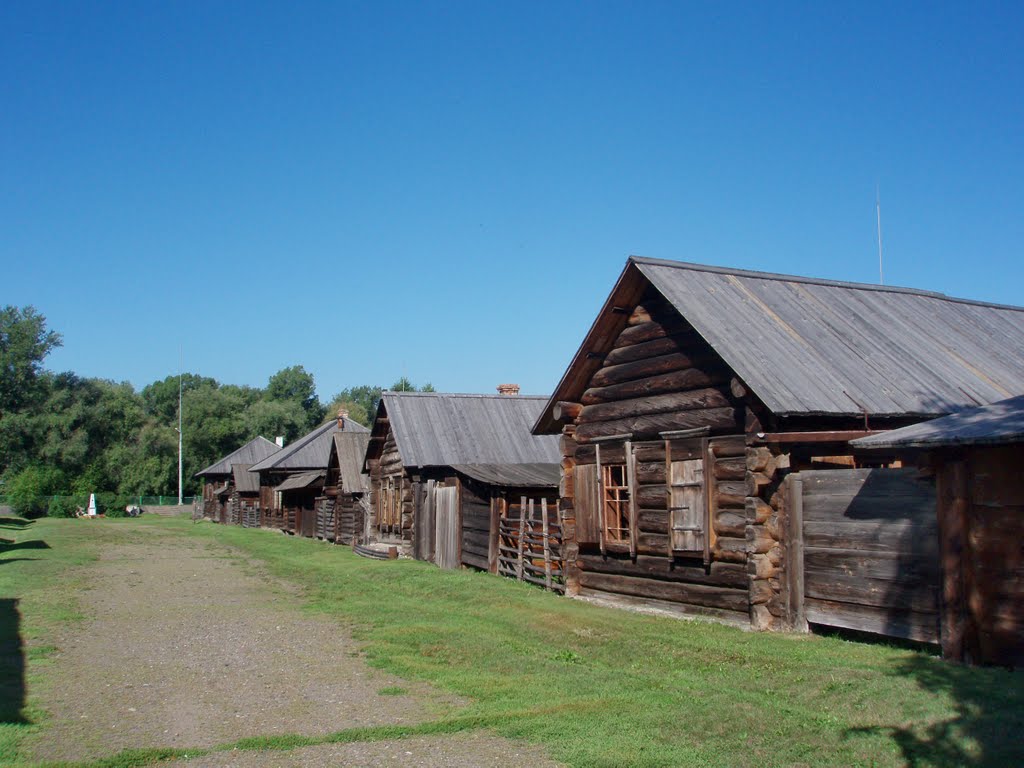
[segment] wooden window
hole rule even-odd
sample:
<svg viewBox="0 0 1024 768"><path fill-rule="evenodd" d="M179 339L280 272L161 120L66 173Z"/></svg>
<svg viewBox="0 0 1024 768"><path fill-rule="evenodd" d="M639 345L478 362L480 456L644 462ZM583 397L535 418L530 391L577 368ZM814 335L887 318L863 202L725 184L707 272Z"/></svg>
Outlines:
<svg viewBox="0 0 1024 768"><path fill-rule="evenodd" d="M396 531L400 527L401 519L401 511L403 488L403 478L399 476L391 476L381 479L380 484L381 491L378 500L378 516L377 523L380 530Z"/></svg>
<svg viewBox="0 0 1024 768"><path fill-rule="evenodd" d="M626 464L601 466L602 514L601 524L604 541L608 543L629 542L631 530L630 521L630 492L629 475Z"/></svg>
<svg viewBox="0 0 1024 768"><path fill-rule="evenodd" d="M700 459L672 461L669 452L666 453L668 495L668 505L671 547L673 551L696 552L703 552L705 548L707 515L704 482L704 461Z"/></svg>

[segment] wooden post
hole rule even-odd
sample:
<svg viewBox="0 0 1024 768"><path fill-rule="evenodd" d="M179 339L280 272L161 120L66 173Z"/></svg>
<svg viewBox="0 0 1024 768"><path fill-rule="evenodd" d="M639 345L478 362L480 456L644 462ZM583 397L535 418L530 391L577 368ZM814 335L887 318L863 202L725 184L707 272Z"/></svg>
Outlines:
<svg viewBox="0 0 1024 768"><path fill-rule="evenodd" d="M673 541L673 501L672 478L671 443L669 439L664 439L665 455L666 500L667 522L667 555L671 560L674 556Z"/></svg>
<svg viewBox="0 0 1024 768"><path fill-rule="evenodd" d="M805 614L804 598L803 503L802 480L799 474L789 474L784 481L788 484L787 495L789 507L789 543L786 549L787 557L786 567L789 591L789 605L790 621L795 632L807 632L809 628Z"/></svg>
<svg viewBox="0 0 1024 768"><path fill-rule="evenodd" d="M546 587L549 591L552 587L552 572L549 535L549 522L547 502L547 498L541 498L541 507L543 534L543 548L545 567L545 577Z"/></svg>
<svg viewBox="0 0 1024 768"><path fill-rule="evenodd" d="M714 475L714 458L710 446L709 438L702 438L702 444L703 466L704 468L702 480L703 484L704 507L703 560L705 567L709 567L711 560L711 553L713 546L712 540L715 535L714 523L717 512L717 485Z"/></svg>
<svg viewBox="0 0 1024 768"><path fill-rule="evenodd" d="M497 573L499 548L500 504L500 497L492 494L490 500L488 538L488 573Z"/></svg>
<svg viewBox="0 0 1024 768"><path fill-rule="evenodd" d="M969 625L964 567L968 545L967 515L968 475L964 460L954 460L942 464L937 474L937 510L942 578L942 606L940 636L943 657L949 660L968 661Z"/></svg>
<svg viewBox="0 0 1024 768"><path fill-rule="evenodd" d="M637 544L638 532L636 506L635 457L631 441L627 440L624 445L627 481L629 492L629 505L628 509L629 521L629 541L631 558L635 561L637 554Z"/></svg>
<svg viewBox="0 0 1024 768"><path fill-rule="evenodd" d="M517 549L517 580L522 580L524 569L523 555L524 551L525 533L525 528L527 509L527 498L523 495L521 498L520 516L519 535Z"/></svg>
<svg viewBox="0 0 1024 768"><path fill-rule="evenodd" d="M599 544L600 551L602 555L606 555L605 536L605 500L603 475L601 463L601 446L598 442L595 447L595 457L597 473L597 510L598 522Z"/></svg>

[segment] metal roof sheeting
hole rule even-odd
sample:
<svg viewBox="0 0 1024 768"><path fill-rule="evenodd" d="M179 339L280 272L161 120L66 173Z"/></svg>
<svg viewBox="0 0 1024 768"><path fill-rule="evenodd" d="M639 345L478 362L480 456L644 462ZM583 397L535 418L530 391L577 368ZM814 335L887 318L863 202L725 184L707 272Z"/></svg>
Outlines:
<svg viewBox="0 0 1024 768"><path fill-rule="evenodd" d="M369 433L363 432L336 432L333 436L334 450L338 458L340 473L340 486L342 491L346 493L356 493L365 492L368 487L368 477L362 472L367 446L369 442Z"/></svg>
<svg viewBox="0 0 1024 768"><path fill-rule="evenodd" d="M200 477L215 475L232 475L232 465L239 464L252 465L264 460L280 450L276 443L261 437L256 437L250 442L206 468L198 472L193 476Z"/></svg>
<svg viewBox="0 0 1024 768"><path fill-rule="evenodd" d="M486 464L452 465L455 471L468 477L489 485L510 488L553 488L559 485L561 468L559 463L529 463L527 464Z"/></svg>
<svg viewBox="0 0 1024 768"><path fill-rule="evenodd" d="M234 486L236 490L242 493L254 493L259 491L259 475L249 471L250 465L246 464L236 464L232 466Z"/></svg>
<svg viewBox="0 0 1024 768"><path fill-rule="evenodd" d="M322 471L311 471L293 474L274 488L274 491L281 491L301 489L309 487L315 484L319 480L323 480L325 473Z"/></svg>
<svg viewBox="0 0 1024 768"><path fill-rule="evenodd" d="M936 415L1024 393L1024 309L967 301L921 291L724 269L633 257L632 262L776 415L818 414L856 416L866 413L877 416Z"/></svg>
<svg viewBox="0 0 1024 768"><path fill-rule="evenodd" d="M850 445L856 448L922 448L963 445L991 445L1024 442L1024 396L1018 396L985 406L968 409L930 421L883 433L853 440Z"/></svg>
<svg viewBox="0 0 1024 768"><path fill-rule="evenodd" d="M343 421L343 427L339 428L337 419L333 419L320 426L281 449L271 457L251 467L249 471L258 472L267 470L284 471L326 469L335 432L349 432L368 433L367 428L346 417Z"/></svg>
<svg viewBox="0 0 1024 768"><path fill-rule="evenodd" d="M447 466L458 464L504 464L559 463L558 436L532 436L530 429L545 405L546 398L527 396L387 392L382 395L382 405L388 417L403 463L406 467Z"/></svg>

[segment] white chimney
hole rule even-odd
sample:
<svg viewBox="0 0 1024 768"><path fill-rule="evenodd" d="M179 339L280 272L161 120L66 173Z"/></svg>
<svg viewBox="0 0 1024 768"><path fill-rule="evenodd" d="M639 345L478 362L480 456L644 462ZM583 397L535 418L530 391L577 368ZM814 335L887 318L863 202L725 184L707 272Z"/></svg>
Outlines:
<svg viewBox="0 0 1024 768"><path fill-rule="evenodd" d="M278 436L275 438L275 442L279 448L283 448L284 446L284 440L285 440L284 436Z"/></svg>

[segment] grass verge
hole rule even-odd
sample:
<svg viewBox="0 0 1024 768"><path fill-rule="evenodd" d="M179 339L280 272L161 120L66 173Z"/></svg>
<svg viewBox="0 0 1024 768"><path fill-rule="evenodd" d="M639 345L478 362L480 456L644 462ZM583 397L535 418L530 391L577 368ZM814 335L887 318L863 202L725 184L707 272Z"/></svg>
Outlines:
<svg viewBox="0 0 1024 768"><path fill-rule="evenodd" d="M359 558L346 549L269 532L165 519L101 522L89 534L115 536L122 525L149 525L228 546L265 563L269 571L302 587L299 597L308 610L332 616L352 627L371 664L410 680L422 680L471 700L471 704L455 716L412 728L363 729L310 739L301 736L243 740L223 749L288 749L336 740L369 740L486 728L498 734L542 744L554 758L575 766L776 765L1024 765L1024 677L1000 669L972 669L946 664L919 650L828 637L802 637L744 632L725 626L633 614L569 600L494 576L466 571L442 572L432 565L410 561L376 561ZM44 586L77 557L87 558L95 542L77 535L83 523L41 520L34 531L70 553L45 550L36 577ZM62 614L32 588L20 598L25 627L43 627ZM144 765L180 754L157 750L121 754L94 766Z"/></svg>

